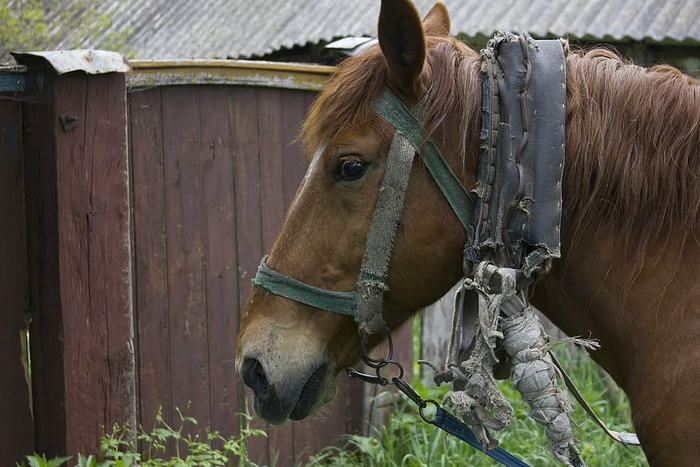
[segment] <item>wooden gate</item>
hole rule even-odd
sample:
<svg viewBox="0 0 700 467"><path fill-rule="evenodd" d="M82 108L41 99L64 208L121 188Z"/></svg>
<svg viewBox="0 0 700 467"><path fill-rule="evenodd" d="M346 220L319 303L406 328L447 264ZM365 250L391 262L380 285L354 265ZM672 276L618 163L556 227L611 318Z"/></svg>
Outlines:
<svg viewBox="0 0 700 467"><path fill-rule="evenodd" d="M133 197L135 289L135 328L137 332L139 372L138 393L140 420L151 420L161 404L168 419L177 419L173 408L189 406L188 413L223 433L236 433L241 422L235 414L245 410L245 395L234 369L235 348L239 314L262 254L270 248L306 168L295 139L306 109L327 77L328 67L247 64L239 62L157 63L135 61L129 80L130 149ZM359 431L361 412L352 408L362 396L361 386L341 383L339 395L326 417L269 429L270 439L255 439L251 448L252 460L267 465L276 454L280 465L289 465L304 452L311 453L332 442L340 434Z"/></svg>
<svg viewBox="0 0 700 467"><path fill-rule="evenodd" d="M4 367L0 388L0 411L9 422L0 424L0 465L9 465L34 450L51 455L97 452L101 435L115 423L150 426L160 406L167 422L177 421L176 407L227 437L236 434L240 426L239 412L246 412L246 393L233 368L240 309L261 256L271 245L306 167L294 139L307 108L331 70L326 67L240 62L133 62L131 72L123 73L123 62L97 53L56 53L24 55L19 60L28 67L25 93L0 95L0 217L0 273L2 296L0 330L0 362ZM255 423L268 430L269 438L253 438L249 447L252 459L259 464L287 465L335 441L341 434L360 432L368 415L365 402L372 395L363 384L340 377L339 395L324 417L274 428ZM411 359L411 329L404 330L396 345L401 358ZM22 356L29 325L31 340L31 389Z"/></svg>

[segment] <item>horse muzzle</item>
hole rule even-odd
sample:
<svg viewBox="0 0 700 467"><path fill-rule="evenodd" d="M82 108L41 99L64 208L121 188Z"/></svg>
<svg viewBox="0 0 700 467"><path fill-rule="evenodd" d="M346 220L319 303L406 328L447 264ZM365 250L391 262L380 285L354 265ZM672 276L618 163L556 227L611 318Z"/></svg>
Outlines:
<svg viewBox="0 0 700 467"><path fill-rule="evenodd" d="M254 410L257 415L272 424L283 424L287 419L302 420L317 410L321 405L327 401L332 378L328 363L324 361L311 365L304 365L303 369L288 372L283 379L274 379L263 363L257 358L249 356L244 356L238 369L239 374L245 384L252 389L254 396Z"/></svg>

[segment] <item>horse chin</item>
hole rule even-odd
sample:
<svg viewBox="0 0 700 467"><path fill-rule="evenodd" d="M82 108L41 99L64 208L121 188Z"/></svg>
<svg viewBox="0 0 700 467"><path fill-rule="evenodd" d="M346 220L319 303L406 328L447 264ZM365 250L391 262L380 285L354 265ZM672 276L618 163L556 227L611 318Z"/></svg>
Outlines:
<svg viewBox="0 0 700 467"><path fill-rule="evenodd" d="M264 392L255 393L254 409L256 414L269 423L277 425L284 423L289 419L297 421L302 420L316 412L323 405L333 399L336 391L333 376L327 363L319 365L305 380L290 381L279 385L271 386ZM284 391L277 390L285 387Z"/></svg>
<svg viewBox="0 0 700 467"><path fill-rule="evenodd" d="M311 376L304 385L298 399L289 416L293 420L301 420L318 410L321 405L325 403L323 382L326 378L328 374L328 365L324 364L319 367Z"/></svg>

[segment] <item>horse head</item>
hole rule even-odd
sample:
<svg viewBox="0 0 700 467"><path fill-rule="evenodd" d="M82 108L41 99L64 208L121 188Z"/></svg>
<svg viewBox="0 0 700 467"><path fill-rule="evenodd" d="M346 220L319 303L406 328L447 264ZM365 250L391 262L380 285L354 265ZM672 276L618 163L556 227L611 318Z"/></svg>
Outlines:
<svg viewBox="0 0 700 467"><path fill-rule="evenodd" d="M449 36L450 20L444 4L438 2L422 21L411 2L383 0L379 20L379 45L345 61L314 103L303 126L301 138L310 159L308 169L289 210L282 229L265 261L269 268L305 284L331 291L354 291L365 251L365 242L375 209L395 128L372 108L387 87L409 108L425 101L424 136L433 140L464 186L471 187L475 184L478 149L480 83L478 54ZM354 319L275 294L259 286L253 288L244 308L237 348L237 367L242 380L254 391L256 413L271 423L303 419L334 397L336 373L359 360L361 343ZM394 330L417 310L439 299L462 276L462 252L467 234L418 155L412 163L404 207L396 232L384 296L384 319L388 327ZM370 347L379 343L376 335L369 340Z"/></svg>

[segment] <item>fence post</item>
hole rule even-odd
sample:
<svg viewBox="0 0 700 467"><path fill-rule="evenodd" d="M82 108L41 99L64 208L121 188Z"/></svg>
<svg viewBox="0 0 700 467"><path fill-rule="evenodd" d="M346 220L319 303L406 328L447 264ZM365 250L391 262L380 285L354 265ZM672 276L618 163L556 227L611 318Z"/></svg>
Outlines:
<svg viewBox="0 0 700 467"><path fill-rule="evenodd" d="M0 409L4 422L0 424L0 465L12 465L34 449L34 432L31 414L26 355L26 325L27 275L25 233L24 187L21 140L21 103L15 100L15 95L8 93L6 100L0 85L0 366L2 373L0 380ZM0 81L5 78L23 79L23 74L17 70L8 70L0 67Z"/></svg>
<svg viewBox="0 0 700 467"><path fill-rule="evenodd" d="M23 103L26 207L27 211L30 327L36 450L51 456L98 452L101 434L115 423L135 425L133 330L132 326L129 178L128 172L125 71L129 68L118 53L70 51L16 55L17 60L29 69L27 88L35 93Z"/></svg>

